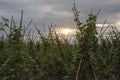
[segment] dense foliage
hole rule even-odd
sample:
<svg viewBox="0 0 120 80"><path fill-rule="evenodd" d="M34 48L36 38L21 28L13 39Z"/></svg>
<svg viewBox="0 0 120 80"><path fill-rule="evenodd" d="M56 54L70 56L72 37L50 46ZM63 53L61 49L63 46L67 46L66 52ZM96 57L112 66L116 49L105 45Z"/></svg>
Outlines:
<svg viewBox="0 0 120 80"><path fill-rule="evenodd" d="M61 39L59 35L54 31L53 32L51 27L49 30L49 34L45 35L36 27L36 31L38 32L39 40L37 41L36 42L35 38L31 38L29 33L24 33L28 30L29 23L27 27L24 27L22 23L23 19L23 11L22 13L20 23L21 24L17 25L14 19L9 20L5 18L1 17L0 28L0 32L4 34L6 34L6 36L2 36L0 39L0 80L119 80L120 78L120 33L115 27L111 26L108 27L112 29L107 36L103 36L106 29L105 30L102 28L100 33L97 32L96 27L96 23L97 15L99 14L93 15L92 11L88 16L88 20L87 18L86 23L82 23L79 19L79 14L77 11L75 5L73 8L73 12L75 17L74 21L76 22L78 30L72 43L67 39ZM27 40L25 40L26 38L27 36Z"/></svg>

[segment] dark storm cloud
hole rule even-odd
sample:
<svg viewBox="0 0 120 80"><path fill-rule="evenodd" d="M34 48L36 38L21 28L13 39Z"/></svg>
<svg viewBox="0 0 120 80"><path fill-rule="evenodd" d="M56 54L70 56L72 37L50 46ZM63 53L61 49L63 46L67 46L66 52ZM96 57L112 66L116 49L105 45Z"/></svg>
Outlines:
<svg viewBox="0 0 120 80"><path fill-rule="evenodd" d="M16 17L20 16L20 11L23 10L24 10L24 15L26 20L26 18L34 19L34 23L39 24L43 23L42 22L46 23L50 23L52 22L58 24L73 24L73 16L72 9L74 0L0 0L0 16L4 16L7 17L12 15ZM92 8L94 11L94 13L97 13L97 10L100 9L101 9L101 11L98 19L98 23L102 23L105 18L108 20L108 23L115 23L119 21L120 17L120 0L76 0L76 5L79 11L80 11L80 15L81 19L85 19Z"/></svg>

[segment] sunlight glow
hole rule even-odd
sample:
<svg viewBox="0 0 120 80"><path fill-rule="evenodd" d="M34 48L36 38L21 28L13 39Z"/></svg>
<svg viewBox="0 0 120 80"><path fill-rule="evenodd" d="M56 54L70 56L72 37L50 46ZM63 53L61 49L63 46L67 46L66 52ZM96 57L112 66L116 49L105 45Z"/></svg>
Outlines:
<svg viewBox="0 0 120 80"><path fill-rule="evenodd" d="M55 33L56 31L57 35L61 36L59 37L64 39L65 37L66 39L70 38L70 39L74 37L75 36L77 31L78 31L77 28L73 27L69 25L65 26L62 26L55 29Z"/></svg>
<svg viewBox="0 0 120 80"><path fill-rule="evenodd" d="M63 29L62 28L61 33L65 35L72 34L73 32L73 30L71 29Z"/></svg>

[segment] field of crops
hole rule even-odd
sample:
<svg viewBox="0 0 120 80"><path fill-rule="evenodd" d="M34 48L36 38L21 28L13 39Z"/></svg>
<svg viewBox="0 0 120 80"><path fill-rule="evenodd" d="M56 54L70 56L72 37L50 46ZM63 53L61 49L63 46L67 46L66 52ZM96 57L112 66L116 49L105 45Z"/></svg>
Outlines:
<svg viewBox="0 0 120 80"><path fill-rule="evenodd" d="M36 41L35 38L31 38L31 35L28 30L31 22L27 25L29 26L24 26L23 21L23 13L22 11L21 18L19 24L15 24L17 23L13 17L10 19L6 19L8 18L1 17L0 24L0 32L2 36L1 35L0 42L0 80L120 80L120 31L119 31L113 26L109 26L105 28L101 28L99 33L97 32L96 27L96 20L99 12L99 10L97 14L92 14L92 11L88 16L88 20L87 18L86 23L82 23L79 18L79 14L77 11L75 6L74 5L73 10L73 11L75 19L74 20L77 26L78 32L77 30L76 34L72 40L72 44L70 40L65 38L61 39L59 35L54 31L52 31L52 24L47 35L44 35L44 33L40 31L38 27L35 26L36 30L37 33L38 31L39 40ZM108 36L104 36L104 34L108 27L109 28L113 29L106 35Z"/></svg>

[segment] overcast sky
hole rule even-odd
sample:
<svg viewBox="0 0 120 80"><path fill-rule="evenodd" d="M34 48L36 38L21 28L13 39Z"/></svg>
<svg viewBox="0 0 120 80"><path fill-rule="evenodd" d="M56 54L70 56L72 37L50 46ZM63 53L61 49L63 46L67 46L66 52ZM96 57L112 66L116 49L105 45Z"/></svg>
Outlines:
<svg viewBox="0 0 120 80"><path fill-rule="evenodd" d="M55 24L62 25L74 25L73 17L74 18L72 11L73 4L74 0L0 0L0 16L7 17L11 18L9 17L12 15L16 18L20 18L20 14L21 10L24 10L24 16L25 20L28 20L33 19L33 23L39 25L41 25L44 21L44 24L48 25L49 24L52 22ZM97 13L97 10L100 9L101 9L101 11L98 18L98 23L101 23L105 20L103 19L107 19L107 23L116 24L116 23L120 23L120 0L76 0L76 4L77 8L80 12L80 16L82 20L86 19L87 18L87 14L93 9L94 13Z"/></svg>

